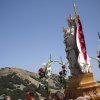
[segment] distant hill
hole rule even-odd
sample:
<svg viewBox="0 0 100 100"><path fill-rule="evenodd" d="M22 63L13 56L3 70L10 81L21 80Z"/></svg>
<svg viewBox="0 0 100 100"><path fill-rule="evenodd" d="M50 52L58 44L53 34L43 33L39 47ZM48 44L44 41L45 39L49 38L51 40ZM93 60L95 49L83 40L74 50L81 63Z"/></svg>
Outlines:
<svg viewBox="0 0 100 100"><path fill-rule="evenodd" d="M4 100L2 99L4 95L8 95L11 96L12 100L16 100L20 99L25 100L25 92L29 90L33 92L34 92L34 97L35 95L36 100L40 100L40 98L43 98L43 94L45 94L41 92L43 91L40 91L38 87L39 87L40 80L38 74L36 73L31 72L18 68L13 68L8 67L4 68L1 68L0 71L0 100ZM49 83L52 93L53 93L59 90L59 86L58 88L56 84L55 86L54 80L58 78L58 76L54 74L52 74L52 76L50 80L49 79Z"/></svg>

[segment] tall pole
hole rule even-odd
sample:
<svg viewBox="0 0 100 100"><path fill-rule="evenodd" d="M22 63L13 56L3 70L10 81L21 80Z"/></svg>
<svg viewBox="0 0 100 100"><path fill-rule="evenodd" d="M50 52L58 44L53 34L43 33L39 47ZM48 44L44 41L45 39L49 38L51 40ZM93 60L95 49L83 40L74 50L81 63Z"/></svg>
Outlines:
<svg viewBox="0 0 100 100"><path fill-rule="evenodd" d="M78 14L76 9L76 5L75 2L73 6L74 8L75 16L76 24L78 22L77 19Z"/></svg>
<svg viewBox="0 0 100 100"><path fill-rule="evenodd" d="M74 2L74 9L75 15L78 15L76 8L76 4Z"/></svg>

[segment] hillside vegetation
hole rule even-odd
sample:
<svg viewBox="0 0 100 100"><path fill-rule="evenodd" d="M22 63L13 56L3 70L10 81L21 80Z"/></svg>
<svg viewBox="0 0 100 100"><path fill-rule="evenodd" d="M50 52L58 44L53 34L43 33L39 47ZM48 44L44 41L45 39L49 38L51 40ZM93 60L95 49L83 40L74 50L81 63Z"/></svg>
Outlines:
<svg viewBox="0 0 100 100"><path fill-rule="evenodd" d="M31 73L33 72L26 71L22 69L16 68L12 68L6 67L8 68L1 68L0 71L0 98L1 98L0 100L4 100L2 99L4 95L8 95L11 96L12 100L16 100L20 99L25 100L25 93L28 91L32 91L34 94L34 98L35 96L36 100L40 100L38 99L41 98L45 95L43 95L45 91L40 91L38 87L40 82L39 77L36 73ZM54 77L57 78L57 76L55 75L51 75L53 76L50 80L49 85L50 83L50 87L52 92L55 92L60 89L57 87L56 86L53 81L54 81Z"/></svg>

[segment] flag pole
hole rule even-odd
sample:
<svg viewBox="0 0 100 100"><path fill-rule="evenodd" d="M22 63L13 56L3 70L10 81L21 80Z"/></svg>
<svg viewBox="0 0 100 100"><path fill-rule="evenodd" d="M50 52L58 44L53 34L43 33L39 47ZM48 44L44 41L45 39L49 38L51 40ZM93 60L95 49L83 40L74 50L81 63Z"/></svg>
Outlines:
<svg viewBox="0 0 100 100"><path fill-rule="evenodd" d="M78 22L77 19L78 14L76 8L76 4L74 2L74 6L73 4L75 14L76 24Z"/></svg>
<svg viewBox="0 0 100 100"><path fill-rule="evenodd" d="M78 15L76 8L76 4L74 2L74 9L75 15Z"/></svg>

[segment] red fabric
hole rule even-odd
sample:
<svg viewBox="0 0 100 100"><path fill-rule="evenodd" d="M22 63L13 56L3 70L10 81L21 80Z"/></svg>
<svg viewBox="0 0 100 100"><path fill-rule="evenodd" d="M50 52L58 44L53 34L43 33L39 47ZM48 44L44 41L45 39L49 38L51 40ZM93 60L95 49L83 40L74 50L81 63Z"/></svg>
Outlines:
<svg viewBox="0 0 100 100"><path fill-rule="evenodd" d="M31 93L32 92L28 92L26 95L26 100L35 100Z"/></svg>
<svg viewBox="0 0 100 100"><path fill-rule="evenodd" d="M79 18L79 15L77 18L78 24L77 28L78 26L78 30L77 31L79 32L77 32L79 40L80 46L82 48L80 48L84 59L87 65L87 55L85 41L83 31L81 22Z"/></svg>
<svg viewBox="0 0 100 100"><path fill-rule="evenodd" d="M26 100L29 100L29 95L27 95L26 98Z"/></svg>
<svg viewBox="0 0 100 100"><path fill-rule="evenodd" d="M32 96L28 95L27 97L26 95L26 100L35 100Z"/></svg>

